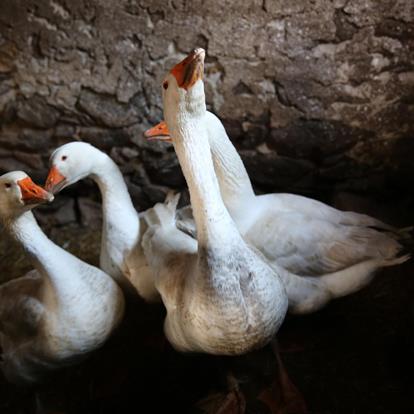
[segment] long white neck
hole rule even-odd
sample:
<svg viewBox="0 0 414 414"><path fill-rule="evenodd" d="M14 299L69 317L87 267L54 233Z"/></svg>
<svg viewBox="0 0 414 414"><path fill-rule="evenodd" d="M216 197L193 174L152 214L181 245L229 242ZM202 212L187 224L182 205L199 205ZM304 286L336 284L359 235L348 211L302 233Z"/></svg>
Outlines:
<svg viewBox="0 0 414 414"><path fill-rule="evenodd" d="M209 141L213 159L215 171L218 179L222 198L232 217L236 218L239 212L247 208L255 196L250 179L243 163L236 149L230 140L220 120L212 113L206 112L205 118Z"/></svg>
<svg viewBox="0 0 414 414"><path fill-rule="evenodd" d="M112 159L105 154L101 154L99 161L94 166L91 172L90 176L98 185L102 196L103 220L103 232L108 235L112 233L120 235L126 232L134 236L138 236L139 230L139 218L133 204L124 179L118 167Z"/></svg>
<svg viewBox="0 0 414 414"><path fill-rule="evenodd" d="M222 200L211 156L207 133L202 122L202 117L195 117L189 118L182 116L168 124L174 137L174 146L189 189L193 213L197 228L197 237L199 245L204 247L215 246L226 243L238 236L236 228Z"/></svg>
<svg viewBox="0 0 414 414"><path fill-rule="evenodd" d="M52 242L44 233L39 226L32 212L28 211L9 222L7 227L12 236L21 243L24 248L31 257L37 270L46 277L52 286L56 297L61 303L71 299L79 291L80 275L76 268L81 262L76 258Z"/></svg>

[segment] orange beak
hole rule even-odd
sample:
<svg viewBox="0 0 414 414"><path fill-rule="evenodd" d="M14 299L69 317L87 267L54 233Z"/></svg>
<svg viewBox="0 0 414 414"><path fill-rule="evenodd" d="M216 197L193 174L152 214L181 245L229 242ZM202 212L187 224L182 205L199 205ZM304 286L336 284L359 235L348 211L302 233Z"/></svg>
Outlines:
<svg viewBox="0 0 414 414"><path fill-rule="evenodd" d="M22 199L25 205L34 204L39 204L45 202L50 202L54 199L53 195L46 191L41 187L37 185L32 181L30 177L25 177L27 178L22 179L17 182L21 190L22 195Z"/></svg>
<svg viewBox="0 0 414 414"><path fill-rule="evenodd" d="M56 166L53 165L50 170L46 181L45 188L45 189L53 194L54 194L60 191L63 187L65 185L66 177L62 175L59 171Z"/></svg>
<svg viewBox="0 0 414 414"><path fill-rule="evenodd" d="M161 122L144 132L144 135L149 141L154 140L158 140L163 141L172 142L172 140L167 126L165 122L166 121L161 121Z"/></svg>
<svg viewBox="0 0 414 414"><path fill-rule="evenodd" d="M187 90L193 86L198 80L203 79L204 65L205 51L201 48L197 48L190 53L185 59L173 67L171 73L175 78L179 87L183 88Z"/></svg>

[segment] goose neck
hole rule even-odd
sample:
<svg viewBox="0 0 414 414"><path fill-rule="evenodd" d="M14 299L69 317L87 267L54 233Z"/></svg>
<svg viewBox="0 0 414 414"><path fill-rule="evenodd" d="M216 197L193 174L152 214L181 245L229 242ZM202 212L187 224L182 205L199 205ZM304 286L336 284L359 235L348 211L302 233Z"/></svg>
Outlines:
<svg viewBox="0 0 414 414"><path fill-rule="evenodd" d="M241 210L253 200L255 196L249 176L243 163L236 149L230 140L220 120L214 115L208 112L206 116L207 127L209 135L209 142L211 150L216 174L219 182L220 190L223 200L233 218Z"/></svg>
<svg viewBox="0 0 414 414"><path fill-rule="evenodd" d="M52 286L57 298L64 300L65 297L70 297L72 292L77 288L79 281L78 273L75 268L79 261L71 255L51 241L45 234L39 226L32 212L30 211L17 217L7 225L10 234L20 243L31 258L35 267L42 275L46 277Z"/></svg>
<svg viewBox="0 0 414 414"><path fill-rule="evenodd" d="M111 228L117 231L121 230L120 227L123 227L125 222L128 222L129 231L137 234L139 230L139 222L138 215L133 204L125 181L119 168L111 158L106 155L98 162L89 176L95 181L99 188L101 193L104 223L104 229Z"/></svg>
<svg viewBox="0 0 414 414"><path fill-rule="evenodd" d="M228 242L230 238L235 237L235 227L222 201L216 176L215 177L214 169L209 147L207 134L200 119L196 117L194 119L182 118L177 126L173 121L172 124L172 133L174 137L174 146L189 188L190 195L193 212L197 228L199 246L208 247L210 244L216 246Z"/></svg>
<svg viewBox="0 0 414 414"><path fill-rule="evenodd" d="M133 206L125 181L119 168L111 158L105 155L94 167L90 175L90 176L97 184L102 195L102 200L104 205L107 204L117 203L132 208Z"/></svg>

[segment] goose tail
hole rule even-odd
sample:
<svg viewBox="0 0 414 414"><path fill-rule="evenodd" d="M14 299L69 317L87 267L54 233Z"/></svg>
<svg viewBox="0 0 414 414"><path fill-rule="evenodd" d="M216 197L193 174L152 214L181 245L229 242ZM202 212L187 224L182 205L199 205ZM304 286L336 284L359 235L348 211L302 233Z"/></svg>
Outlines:
<svg viewBox="0 0 414 414"><path fill-rule="evenodd" d="M395 266L403 263L411 258L411 253L402 252L396 257L366 260L339 271L331 273L318 277L305 276L305 277L293 275L284 278L285 285L289 299L289 304L290 312L296 314L305 314L313 312L322 308L333 299L349 295L358 291L370 283L379 269L383 267Z"/></svg>
<svg viewBox="0 0 414 414"><path fill-rule="evenodd" d="M180 197L180 193L174 193L173 191L169 191L163 203L159 203L155 204L152 208L147 210L144 217L145 221L149 227L156 226L160 226L175 225L176 219L176 213L177 207Z"/></svg>

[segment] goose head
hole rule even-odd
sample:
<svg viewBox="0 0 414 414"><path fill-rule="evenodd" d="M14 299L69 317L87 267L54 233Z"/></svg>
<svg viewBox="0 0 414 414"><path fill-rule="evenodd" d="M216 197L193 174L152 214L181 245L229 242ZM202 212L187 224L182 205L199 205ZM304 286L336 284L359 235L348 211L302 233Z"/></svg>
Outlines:
<svg viewBox="0 0 414 414"><path fill-rule="evenodd" d="M148 141L156 140L168 142L172 142L171 136L166 123L165 121L161 121L161 122L154 126L155 127L150 128L144 132L144 136L148 139Z"/></svg>
<svg viewBox="0 0 414 414"><path fill-rule="evenodd" d="M31 209L35 206L42 203L53 201L53 195L46 191L41 187L35 184L26 173L19 171L13 171L0 176L0 214L1 218L6 219L18 216Z"/></svg>
<svg viewBox="0 0 414 414"><path fill-rule="evenodd" d="M162 84L162 93L165 119L168 125L176 124L177 116L184 120L192 116L198 116L202 115L206 112L205 97L203 79L205 51L201 48L197 48L190 53L187 57L172 68L170 72L166 75Z"/></svg>
<svg viewBox="0 0 414 414"><path fill-rule="evenodd" d="M56 149L52 154L50 158L50 169L45 186L46 190L56 194L64 188L94 173L100 160L106 157L104 153L87 143L81 142L71 142Z"/></svg>
<svg viewBox="0 0 414 414"><path fill-rule="evenodd" d="M164 112L169 112L172 114L183 113L187 111L187 113L198 113L202 114L206 111L205 102L204 86L202 81L203 77L205 52L203 49L199 48L194 50L183 60L173 67L164 79L162 85L163 91L162 91L164 106ZM162 121L144 132L144 136L149 140L156 140L172 142L171 136L166 122Z"/></svg>

